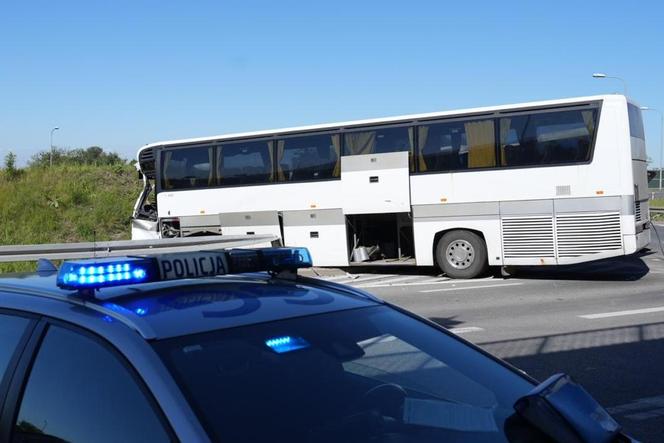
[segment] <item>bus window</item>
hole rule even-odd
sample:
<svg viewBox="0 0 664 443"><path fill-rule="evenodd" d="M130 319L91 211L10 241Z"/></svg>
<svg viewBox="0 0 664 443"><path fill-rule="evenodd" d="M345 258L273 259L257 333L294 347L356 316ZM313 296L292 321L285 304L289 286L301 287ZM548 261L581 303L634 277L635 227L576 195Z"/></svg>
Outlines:
<svg viewBox="0 0 664 443"><path fill-rule="evenodd" d="M636 138L645 139L644 131L644 127L643 123L641 110L636 106L628 102L628 114L630 130L630 136Z"/></svg>
<svg viewBox="0 0 664 443"><path fill-rule="evenodd" d="M278 181L289 181L320 180L340 177L340 164L341 138L339 134L322 134L284 139L277 142L277 157Z"/></svg>
<svg viewBox="0 0 664 443"><path fill-rule="evenodd" d="M374 130L368 130L346 133L344 139L344 155L351 155L375 154L404 151L409 151L409 156L410 170L414 172L413 153L413 128L403 127L391 127L389 128L378 128Z"/></svg>
<svg viewBox="0 0 664 443"><path fill-rule="evenodd" d="M501 153L501 165L506 166L525 166L545 164L559 164L585 162L590 159L591 147L597 120L597 110L593 109L537 113L501 118L500 123Z"/></svg>
<svg viewBox="0 0 664 443"><path fill-rule="evenodd" d="M247 142L242 142L223 144L218 148L217 159L217 183L220 185L230 185L249 184L268 183L274 181L273 164L273 155L272 142L264 141L249 141Z"/></svg>
<svg viewBox="0 0 664 443"><path fill-rule="evenodd" d="M494 122L490 118L485 120L478 120L447 122L418 127L418 164L420 172L439 171L449 171L492 167L496 167Z"/></svg>
<svg viewBox="0 0 664 443"><path fill-rule="evenodd" d="M163 151L161 155L161 164L162 188L166 190L173 190L206 187L213 184L213 172L211 167L213 156L213 147L196 147L194 148L186 148L167 150Z"/></svg>

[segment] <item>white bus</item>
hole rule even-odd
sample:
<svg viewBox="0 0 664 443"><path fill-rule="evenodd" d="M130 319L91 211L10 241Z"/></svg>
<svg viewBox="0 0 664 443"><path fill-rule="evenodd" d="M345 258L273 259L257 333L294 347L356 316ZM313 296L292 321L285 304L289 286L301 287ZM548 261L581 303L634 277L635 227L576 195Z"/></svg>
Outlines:
<svg viewBox="0 0 664 443"><path fill-rule="evenodd" d="M138 163L145 187L135 207L132 223L133 239L217 234L222 235L276 234L285 245L308 247L317 266L345 266L364 263L409 263L428 266L436 265L453 278L473 278L490 266L571 264L637 252L649 243L645 139L640 108L622 95L585 97L234 134L149 144L138 150Z"/></svg>

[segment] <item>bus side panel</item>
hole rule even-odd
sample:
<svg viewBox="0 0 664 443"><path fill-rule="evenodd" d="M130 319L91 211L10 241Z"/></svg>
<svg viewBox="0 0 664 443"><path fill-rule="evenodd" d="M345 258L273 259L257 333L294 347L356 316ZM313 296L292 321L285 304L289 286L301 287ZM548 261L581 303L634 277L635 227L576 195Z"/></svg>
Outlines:
<svg viewBox="0 0 664 443"><path fill-rule="evenodd" d="M186 216L203 214L215 214L260 211L286 211L295 210L341 208L342 204L341 185L341 180L327 180L311 182L271 184L252 185L176 191L162 191L157 195L157 199L160 218Z"/></svg>
<svg viewBox="0 0 664 443"><path fill-rule="evenodd" d="M348 253L345 217L341 209L328 209L324 210L290 211L283 211L284 244L288 246L308 248L312 256L314 266L348 266Z"/></svg>
<svg viewBox="0 0 664 443"><path fill-rule="evenodd" d="M281 231L277 211L260 211L258 212L226 213L219 215L222 235L274 235L281 238Z"/></svg>
<svg viewBox="0 0 664 443"><path fill-rule="evenodd" d="M344 214L393 213L410 211L409 172L409 161L408 152L394 152L390 153L345 156L341 158L341 175L343 202Z"/></svg>

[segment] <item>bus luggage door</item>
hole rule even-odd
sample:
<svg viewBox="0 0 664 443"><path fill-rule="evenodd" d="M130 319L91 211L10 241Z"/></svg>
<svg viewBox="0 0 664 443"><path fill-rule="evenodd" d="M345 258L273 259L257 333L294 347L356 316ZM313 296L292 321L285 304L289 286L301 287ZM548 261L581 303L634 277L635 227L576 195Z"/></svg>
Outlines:
<svg viewBox="0 0 664 443"><path fill-rule="evenodd" d="M311 253L314 266L347 266L348 262L345 218L342 209L321 209L317 210L307 210L283 211L283 222L284 242L286 246L292 246L307 247Z"/></svg>
<svg viewBox="0 0 664 443"><path fill-rule="evenodd" d="M222 235L275 235L281 238L281 233L278 215L277 211L249 211L247 212L225 213L219 214Z"/></svg>
<svg viewBox="0 0 664 443"><path fill-rule="evenodd" d="M409 153L406 151L385 153L344 156L341 160L341 176L343 200L343 210L346 215L357 214L410 212L409 167Z"/></svg>

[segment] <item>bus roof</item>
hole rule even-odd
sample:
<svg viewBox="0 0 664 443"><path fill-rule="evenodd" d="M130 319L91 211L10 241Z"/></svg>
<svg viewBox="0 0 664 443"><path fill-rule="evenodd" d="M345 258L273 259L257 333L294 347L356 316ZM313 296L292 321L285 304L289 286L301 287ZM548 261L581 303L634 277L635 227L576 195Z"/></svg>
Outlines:
<svg viewBox="0 0 664 443"><path fill-rule="evenodd" d="M137 158L141 151L159 146L173 146L185 144L207 143L217 141L258 137L266 137L280 135L285 135L302 132L308 132L382 124L398 123L416 120L432 119L444 117L471 115L528 108L564 105L602 100L614 100L633 101L620 94L611 94L609 95L599 95L550 100L527 102L512 104L444 111L377 118L358 120L285 128L226 134L213 136L163 141L152 143L139 148Z"/></svg>

